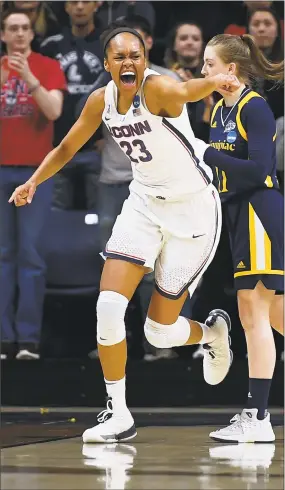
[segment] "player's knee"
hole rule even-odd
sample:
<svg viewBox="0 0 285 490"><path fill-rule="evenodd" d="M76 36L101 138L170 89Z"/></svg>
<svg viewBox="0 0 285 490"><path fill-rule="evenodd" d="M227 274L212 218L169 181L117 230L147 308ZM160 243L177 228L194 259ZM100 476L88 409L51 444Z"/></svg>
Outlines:
<svg viewBox="0 0 285 490"><path fill-rule="evenodd" d="M247 331L253 328L253 324L251 312L250 305L246 304L243 302L241 303L240 301L239 306L239 316L241 324L244 330Z"/></svg>
<svg viewBox="0 0 285 490"><path fill-rule="evenodd" d="M264 320L267 315L269 321L269 307L266 302L260 300L253 290L248 291L239 291L238 298L238 302L239 316L243 329L247 332L253 330L260 331L263 325L265 325Z"/></svg>
<svg viewBox="0 0 285 490"><path fill-rule="evenodd" d="M253 326L252 319L250 315L241 315L241 314L239 315L241 324L245 332L252 330Z"/></svg>
<svg viewBox="0 0 285 490"><path fill-rule="evenodd" d="M190 325L187 319L183 317L178 317L177 321L173 324L169 325L164 325L154 321L147 317L144 327L145 336L149 343L155 347L160 348L168 348L181 346L185 344L189 338L190 334Z"/></svg>
<svg viewBox="0 0 285 490"><path fill-rule="evenodd" d="M240 321L244 330L248 331L253 328L254 324L253 323L252 311L254 302L254 297L252 293L252 290L247 291L243 290L244 291L238 291L238 305L239 315Z"/></svg>
<svg viewBox="0 0 285 490"><path fill-rule="evenodd" d="M124 319L126 310L128 303L128 299L124 296L118 293L111 291L104 291L100 293L97 304L97 340L101 345L108 346L120 343L126 336L126 332Z"/></svg>

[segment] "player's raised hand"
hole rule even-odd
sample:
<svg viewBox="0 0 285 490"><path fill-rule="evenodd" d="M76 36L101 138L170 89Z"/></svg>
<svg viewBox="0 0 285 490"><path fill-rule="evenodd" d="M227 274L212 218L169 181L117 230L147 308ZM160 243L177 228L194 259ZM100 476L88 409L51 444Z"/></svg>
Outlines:
<svg viewBox="0 0 285 490"><path fill-rule="evenodd" d="M25 184L21 185L15 189L15 190L12 194L8 202L10 203L14 202L17 207L26 205L31 203L35 192L36 190L36 184L34 181L28 180Z"/></svg>
<svg viewBox="0 0 285 490"><path fill-rule="evenodd" d="M240 88L240 83L236 76L234 75L229 75L221 74L221 73L214 76L216 83L216 89L220 91L222 90L226 92L234 92L238 89Z"/></svg>

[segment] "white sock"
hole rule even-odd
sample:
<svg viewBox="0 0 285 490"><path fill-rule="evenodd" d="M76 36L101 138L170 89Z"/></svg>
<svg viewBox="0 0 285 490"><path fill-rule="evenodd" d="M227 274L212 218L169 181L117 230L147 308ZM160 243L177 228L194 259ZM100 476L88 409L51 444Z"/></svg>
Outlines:
<svg viewBox="0 0 285 490"><path fill-rule="evenodd" d="M216 336L211 328L206 325L202 323L197 322L201 327L203 333L202 338L199 342L199 344L205 344L213 342L215 340Z"/></svg>
<svg viewBox="0 0 285 490"><path fill-rule="evenodd" d="M125 384L126 379L125 377L120 380L114 381L104 379L108 396L112 398L113 411L115 415L125 411L128 410L126 404L126 397L125 393L126 389Z"/></svg>

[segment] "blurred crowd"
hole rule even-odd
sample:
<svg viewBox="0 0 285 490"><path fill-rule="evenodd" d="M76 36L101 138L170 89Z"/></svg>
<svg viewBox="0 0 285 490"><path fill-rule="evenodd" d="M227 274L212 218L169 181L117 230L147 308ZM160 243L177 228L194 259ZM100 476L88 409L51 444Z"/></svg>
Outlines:
<svg viewBox="0 0 285 490"><path fill-rule="evenodd" d="M16 208L8 204L9 196L16 186L26 181L50 149L60 143L78 117L90 93L109 82L109 76L104 70L100 33L113 21L122 20L141 34L144 40L149 68L183 81L201 76L204 46L211 37L222 32L240 35L246 32L251 34L268 59L275 61L283 59L283 35L284 3L280 1L229 2L217 1L154 2L140 1L71 1L63 2L9 1L1 3L1 129L0 143L1 165L0 171L1 253L1 358L32 359L47 357L97 356L96 346L95 311L102 261L99 254L108 240L114 223L128 194L132 173L129 159L122 153L103 124L96 133L55 177L39 187L32 207ZM233 349L239 357L245 356L245 345L236 307L236 298L232 282L232 268L227 234L223 232L217 255L204 277L194 297L186 302L184 315L203 321L209 310L216 307L227 309L233 318ZM200 353L190 349L158 350L150 347L143 339L143 325L153 287L153 278L149 274L142 282L128 308L127 321L131 357L150 361L165 358L192 356L199 357ZM284 87L274 87L272 83L258 79L253 88L268 100L277 122L277 145L278 175L282 190L284 179ZM188 104L188 113L195 135L208 142L210 117L217 93L200 101ZM17 45L32 50L27 59L17 54ZM16 26L9 21L11 12L22 14ZM7 69L6 58L10 61L21 80Z"/></svg>

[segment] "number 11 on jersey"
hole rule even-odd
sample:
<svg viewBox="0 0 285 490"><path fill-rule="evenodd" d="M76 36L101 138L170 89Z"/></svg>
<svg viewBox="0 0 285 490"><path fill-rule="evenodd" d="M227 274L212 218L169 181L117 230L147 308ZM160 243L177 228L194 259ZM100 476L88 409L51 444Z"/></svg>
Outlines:
<svg viewBox="0 0 285 490"><path fill-rule="evenodd" d="M215 166L217 176L218 184L218 189L219 193L228 192L227 185L227 179L225 171L221 170L216 167Z"/></svg>

